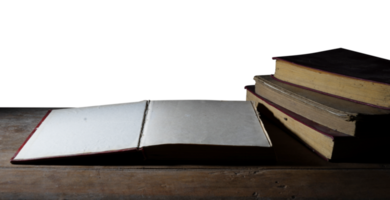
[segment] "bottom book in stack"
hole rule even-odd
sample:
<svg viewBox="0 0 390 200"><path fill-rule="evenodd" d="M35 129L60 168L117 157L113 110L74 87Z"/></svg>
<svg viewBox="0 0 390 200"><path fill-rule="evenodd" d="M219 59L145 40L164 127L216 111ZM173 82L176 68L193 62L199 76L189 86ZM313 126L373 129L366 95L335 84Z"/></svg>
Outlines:
<svg viewBox="0 0 390 200"><path fill-rule="evenodd" d="M388 144L390 137L354 137L329 128L324 126L284 108L261 96L255 93L255 86L246 86L247 92L247 100L255 102L256 106L261 115L259 116L268 118L287 129L291 132L313 151L325 159L338 162L366 162L389 161L388 154L390 152L390 148Z"/></svg>

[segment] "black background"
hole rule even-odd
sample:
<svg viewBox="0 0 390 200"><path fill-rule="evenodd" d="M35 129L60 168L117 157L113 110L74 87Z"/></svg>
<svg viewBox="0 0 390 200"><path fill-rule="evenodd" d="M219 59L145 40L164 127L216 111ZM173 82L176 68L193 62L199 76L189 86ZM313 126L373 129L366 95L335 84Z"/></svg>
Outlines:
<svg viewBox="0 0 390 200"><path fill-rule="evenodd" d="M92 14L84 10L77 11L71 10L59 14L54 11L47 13L34 12L30 14L8 16L4 25L3 50L1 73L1 105L67 105L90 104L123 101L144 98L161 98L165 97L178 98L200 97L207 98L244 98L243 84L252 82L252 74L262 72L272 72L275 64L269 60L272 54L278 54L312 50L336 46L345 46L375 53L389 57L387 30L369 22L365 23L356 19L345 21L307 17L303 20L291 20L285 17L278 19L266 17L259 12L229 12L205 11L173 13L168 12L155 15L110 12L111 14L102 11Z"/></svg>

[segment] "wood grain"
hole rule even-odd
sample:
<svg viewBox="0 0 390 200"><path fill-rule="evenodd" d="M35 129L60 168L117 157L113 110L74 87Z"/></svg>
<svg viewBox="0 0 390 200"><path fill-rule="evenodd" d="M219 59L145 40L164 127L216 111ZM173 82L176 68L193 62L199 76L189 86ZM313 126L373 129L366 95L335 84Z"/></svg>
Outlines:
<svg viewBox="0 0 390 200"><path fill-rule="evenodd" d="M148 198L163 199L171 197L182 198L225 198L238 199L255 197L259 198L302 199L315 197L324 199L333 198L390 198L389 188L390 172L386 170L277 170L243 170L219 169L187 170L169 169L151 170L129 169L120 168L108 170L90 169L86 168L80 169L56 168L45 167L40 169L21 168L17 169L1 169L0 174L1 178L0 187L2 197L7 199L16 198L31 198L35 199L46 198L58 199L60 198L97 199L126 198Z"/></svg>

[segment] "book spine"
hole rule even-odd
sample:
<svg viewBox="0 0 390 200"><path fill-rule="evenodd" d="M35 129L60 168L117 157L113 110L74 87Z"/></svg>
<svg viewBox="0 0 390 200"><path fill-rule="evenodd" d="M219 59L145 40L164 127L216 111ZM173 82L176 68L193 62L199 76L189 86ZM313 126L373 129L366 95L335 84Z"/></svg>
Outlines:
<svg viewBox="0 0 390 200"><path fill-rule="evenodd" d="M140 151L142 154L143 159L144 157L144 161L147 160L146 154L144 150L145 149L140 147L141 143L141 139L143 135L144 127L146 121L146 117L148 113L149 109L149 105L151 100L150 98L143 98L141 99L137 99L140 101L146 101L145 111L144 113L144 117L142 121L141 131L139 137L137 151Z"/></svg>
<svg viewBox="0 0 390 200"><path fill-rule="evenodd" d="M137 147L137 150L141 151L144 158L145 161L147 158L145 153L143 149L143 148L140 147L141 143L141 138L142 140L144 130L148 115L149 110L152 102L149 100L147 101L146 102L145 109L143 119L141 128L140 132L139 139Z"/></svg>

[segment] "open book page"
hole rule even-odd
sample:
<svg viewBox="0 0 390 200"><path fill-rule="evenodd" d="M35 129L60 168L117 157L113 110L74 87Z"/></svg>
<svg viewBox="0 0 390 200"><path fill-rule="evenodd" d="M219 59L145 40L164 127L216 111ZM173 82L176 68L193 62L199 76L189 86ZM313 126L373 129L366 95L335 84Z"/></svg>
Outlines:
<svg viewBox="0 0 390 200"><path fill-rule="evenodd" d="M183 101L152 101L150 102L142 136L140 147L151 146L165 144L190 144L213 145L253 146L266 147L271 147L270 142L262 125L258 118L251 102L243 101L218 101L196 100L185 100Z"/></svg>
<svg viewBox="0 0 390 200"><path fill-rule="evenodd" d="M89 154L110 151L114 151L137 148L145 110L147 101L142 102L90 107L53 110L47 117L23 147L14 160L24 160L42 158L68 156L82 154Z"/></svg>

